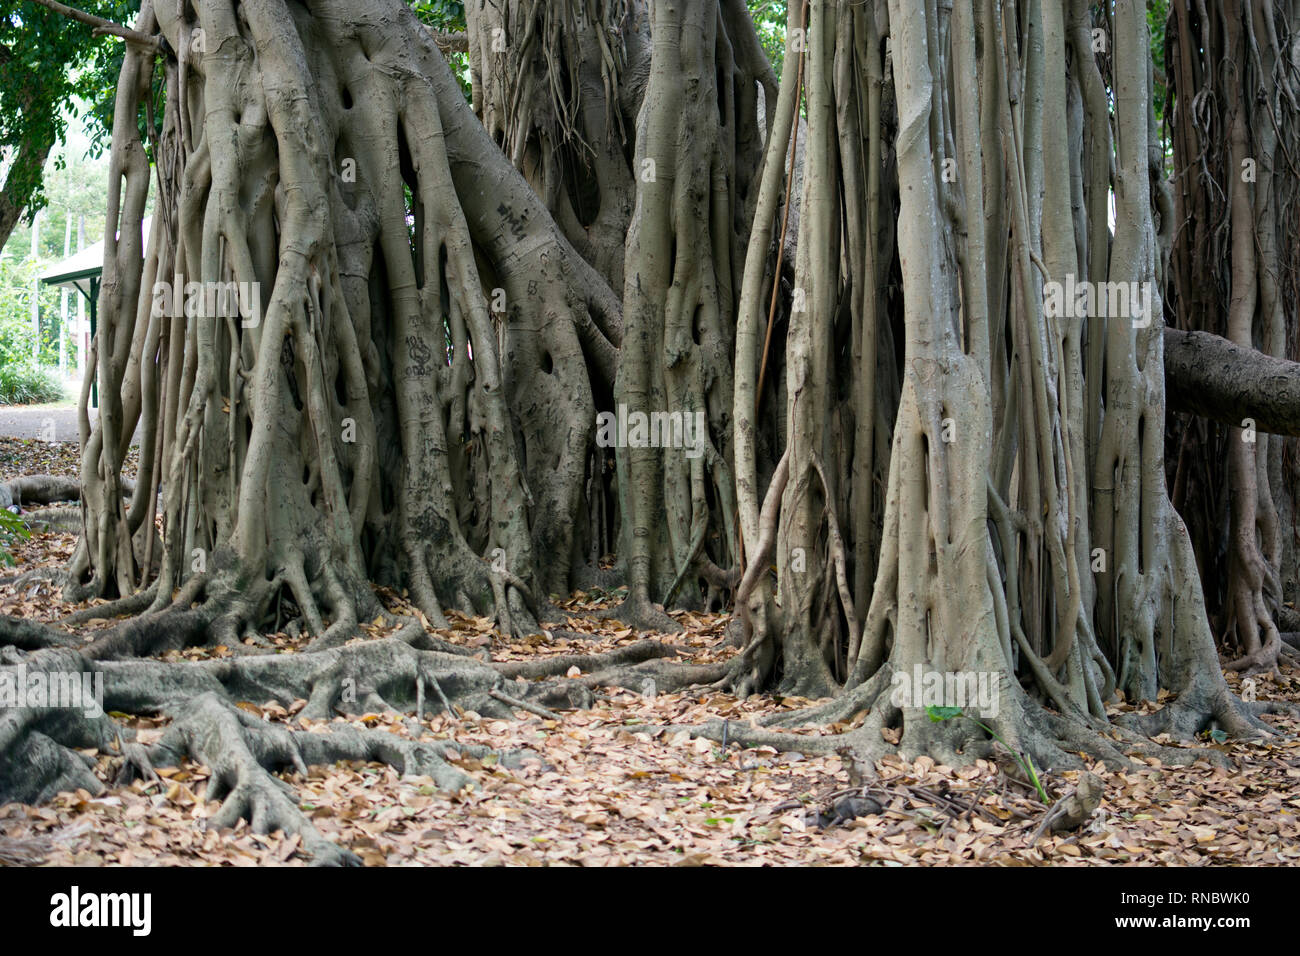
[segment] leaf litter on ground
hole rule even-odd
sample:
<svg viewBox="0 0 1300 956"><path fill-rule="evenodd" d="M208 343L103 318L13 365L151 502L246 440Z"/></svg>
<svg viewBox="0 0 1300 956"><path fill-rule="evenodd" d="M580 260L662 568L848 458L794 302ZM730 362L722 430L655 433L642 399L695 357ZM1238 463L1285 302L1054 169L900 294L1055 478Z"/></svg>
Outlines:
<svg viewBox="0 0 1300 956"><path fill-rule="evenodd" d="M430 778L404 777L384 764L353 762L283 774L315 828L371 865L1008 865L1294 865L1300 862L1300 722L1288 717L1268 717L1284 735L1266 741L1210 743L1234 764L1224 770L1201 758L1189 766L1166 766L1148 757L1119 772L1091 766L1105 786L1101 804L1082 828L1029 840L1048 808L997 763L981 760L963 768L890 757L878 762L868 784L846 758L727 747L684 733L630 733L628 727L701 724L720 718L743 723L810 701L760 695L744 700L709 689L646 695L609 687L590 710L563 712L556 720L518 711L514 720L444 713L422 720L395 714L360 714L353 723L399 735L525 750L537 756L510 770L494 759L451 758L475 783L459 795L439 792ZM117 755L87 750L106 791L61 793L44 806L0 806L0 865L303 865L311 863L296 835L254 833L245 823L219 832L204 825L220 805L204 798L209 771L194 762L159 770L159 780L112 787ZM616 597L592 592L558 602L571 617L560 637L507 639L486 619L452 614L449 629L428 629L440 638L513 661L564 653L598 653L648 638L672 643L691 662L723 661L737 652L727 641L727 614L675 612L685 631L671 636L642 632L595 616ZM0 476L76 473L80 456L70 447L0 438ZM53 585L15 587L0 583L0 611L53 623L70 612ZM19 571L64 567L76 543L73 535L38 533L18 547ZM1280 678L1254 678L1258 698L1300 701L1300 672L1285 663ZM296 717L304 703L244 702L238 705L263 718L310 730L324 725ZM166 717L120 714L146 745L162 736ZM392 612L417 615L403 595L378 588L379 600ZM294 653L305 640L275 633L267 641L275 651ZM1078 772L1047 775L1054 796L1069 792ZM200 648L171 655L182 661L227 655L229 648ZM851 723L799 731L816 735L850 729ZM386 636L378 623L364 627L364 640ZM91 636L102 620L78 629Z"/></svg>

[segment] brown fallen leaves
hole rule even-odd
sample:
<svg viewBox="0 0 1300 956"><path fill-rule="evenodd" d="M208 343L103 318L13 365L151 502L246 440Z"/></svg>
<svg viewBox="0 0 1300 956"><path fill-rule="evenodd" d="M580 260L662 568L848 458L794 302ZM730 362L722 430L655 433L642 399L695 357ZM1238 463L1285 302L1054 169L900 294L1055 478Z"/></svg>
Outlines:
<svg viewBox="0 0 1300 956"><path fill-rule="evenodd" d="M835 804L860 786L839 756L808 758L761 748L740 751L680 733L653 738L628 732L628 726L702 723L719 717L742 722L808 702L766 697L741 701L719 693L641 695L609 688L589 711L567 712L558 721L520 712L515 720L440 714L420 723L392 714L362 714L355 724L396 734L531 751L540 757L512 770L496 759L451 758L476 784L461 794L439 793L429 778L404 778L384 764L340 764L285 776L315 827L371 865L928 865L1295 864L1300 862L1300 740L1212 744L1235 760L1235 770L1214 769L1204 759L1188 767L1169 767L1151 758L1119 773L1092 766L1104 788L1099 808L1077 830L1046 833L1029 845L1047 808L988 760L963 768L890 758L877 765L869 796L879 810L824 827ZM190 764L160 770L160 781L90 793L63 793L44 807L0 806L0 864L303 866L298 836L253 834L246 824L219 833L203 826L219 805L205 800L207 769ZM563 640L507 640L482 619L457 616L437 636L511 661L561 653L599 653L649 636L591 614L608 598L577 595L564 604L576 617ZM687 650L692 661L722 660L736 651L725 643L725 615L681 614L686 633L661 638ZM0 608L48 620L67 612L50 594L0 587ZM246 700L238 705L261 719L321 730L297 716L301 705ZM66 536L41 535L29 544L28 566L66 560ZM1300 699L1300 674L1288 667L1278 681L1256 679L1259 698ZM157 739L166 721L131 718L143 743ZM1071 791L1078 774L1048 774L1054 799ZM110 781L116 757L91 751L101 780ZM401 595L380 591L389 610L412 613ZM300 641L272 634L273 649L292 654ZM1292 736L1300 727L1295 719L1267 717ZM220 649L176 655L181 659L229 653ZM383 637L383 628L371 626L365 637Z"/></svg>
<svg viewBox="0 0 1300 956"><path fill-rule="evenodd" d="M452 759L476 781L475 789L454 796L437 792L428 778L404 778L379 763L313 768L305 778L286 774L314 825L328 838L349 847L369 865L663 865L920 864L1069 865L1106 864L1293 864L1300 861L1300 741L1229 745L1241 769L1220 771L1203 762L1184 768L1149 763L1119 773L1093 767L1106 786L1100 809L1078 832L1045 834L1032 848L1027 843L1045 808L986 761L955 770L923 757L911 763L891 758L877 765L880 812L821 829L813 813L829 795L849 788L848 773L839 757L805 758L764 748L743 751L678 734L653 740L624 730L628 724L702 721L725 709L752 717L771 703L663 694L650 701L624 691L557 722L527 715L511 722L465 713L457 722L442 714L418 726L420 734L506 749L525 746L545 759L511 771L496 760ZM47 863L97 865L301 865L297 837L254 835L245 825L219 833L202 828L219 805L204 801L204 767L164 768L161 782L114 790L96 799L83 792L61 795L48 806L0 808L0 860L6 843L23 842ZM393 715L364 715L357 724L407 736L412 724ZM982 811L951 813L914 795L916 791L949 795ZM293 720L294 708L251 705L267 720ZM1075 775L1064 774L1053 782L1066 791ZM107 780L109 760L101 754L100 773Z"/></svg>

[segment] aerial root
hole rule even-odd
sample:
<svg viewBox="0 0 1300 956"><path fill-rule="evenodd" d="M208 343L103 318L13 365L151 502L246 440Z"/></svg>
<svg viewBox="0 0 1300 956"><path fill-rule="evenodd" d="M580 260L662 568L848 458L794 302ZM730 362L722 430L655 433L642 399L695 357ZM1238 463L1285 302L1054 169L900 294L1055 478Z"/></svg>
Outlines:
<svg viewBox="0 0 1300 956"><path fill-rule="evenodd" d="M1208 691L1197 687L1190 688L1156 712L1144 715L1130 714L1122 716L1116 723L1150 739L1165 733L1175 738L1190 739L1208 729L1221 729L1232 739L1255 739L1277 735L1277 730L1259 718L1258 714L1285 711L1285 705L1262 702L1260 707L1240 700L1225 685Z"/></svg>
<svg viewBox="0 0 1300 956"><path fill-rule="evenodd" d="M636 629L668 634L681 632L685 629L661 607L655 604L646 597L633 591L618 605L601 611L598 615L601 619L618 621Z"/></svg>

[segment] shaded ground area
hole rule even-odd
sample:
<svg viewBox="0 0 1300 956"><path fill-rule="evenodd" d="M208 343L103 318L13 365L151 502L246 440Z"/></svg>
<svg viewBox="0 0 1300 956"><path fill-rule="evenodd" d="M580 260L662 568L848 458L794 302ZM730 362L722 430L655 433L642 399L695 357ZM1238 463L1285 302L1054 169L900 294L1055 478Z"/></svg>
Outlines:
<svg viewBox="0 0 1300 956"><path fill-rule="evenodd" d="M861 769L838 755L813 759L668 734L630 733L628 727L701 723L722 718L739 724L809 703L795 698L756 697L743 700L709 690L663 695L650 685L637 692L610 688L597 695L592 709L563 712L555 719L518 711L511 721L459 710L418 720L393 714L363 714L352 720L310 721L299 716L305 700L288 707L252 699L237 706L263 720L315 730L344 722L405 737L534 753L515 769L463 755L451 759L474 783L456 795L439 792L429 777L403 777L384 764L351 762L280 775L320 833L374 865L615 865L988 863L1006 865L1155 863L1191 865L1300 864L1300 723L1290 718L1267 718L1288 734L1265 743L1205 744L1230 758L1230 769L1214 768L1204 759L1188 767L1167 767L1152 759L1120 772L1093 767L1105 786L1100 807L1080 829L1031 840L1047 810L1009 759L960 769L892 759ZM42 807L0 806L0 864L155 864L302 865L310 862L296 836L204 827L220 805L204 798L210 770L192 762L159 769L160 781L112 787L119 754L88 750L106 793L66 792ZM659 636L597 619L596 611L621 597L618 592L577 595L564 605L572 615L570 640L506 640L485 619L454 616L451 629L428 629L438 637L505 661L577 652L596 653L649 638L672 643L699 664L723 660L737 652L725 640L725 615L677 614L685 635ZM0 439L0 478L29 473L76 474L77 446ZM53 623L69 611L48 582L0 586L0 611ZM76 542L72 534L40 534L17 547L18 571L64 563ZM1285 669L1279 681L1255 679L1258 698L1300 701L1300 672ZM147 743L163 735L166 719L120 714ZM1078 775L1048 773L1045 783L1052 798L1070 791ZM191 660L227 656L228 647L168 653L168 659ZM279 653L294 653L299 640L281 633L270 637ZM386 606L405 605L399 594L379 592ZM843 730L862 719L851 721L810 734ZM108 622L96 622L80 630L88 636Z"/></svg>

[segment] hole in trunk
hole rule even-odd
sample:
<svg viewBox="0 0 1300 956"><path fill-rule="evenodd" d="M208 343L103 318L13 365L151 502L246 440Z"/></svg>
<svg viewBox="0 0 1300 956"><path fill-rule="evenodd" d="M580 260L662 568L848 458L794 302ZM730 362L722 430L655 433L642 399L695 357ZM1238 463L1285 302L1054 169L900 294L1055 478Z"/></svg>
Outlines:
<svg viewBox="0 0 1300 956"><path fill-rule="evenodd" d="M335 380L335 385L337 401L340 406L346 406L348 402L348 398L346 388L346 378L342 364L339 365Z"/></svg>
<svg viewBox="0 0 1300 956"><path fill-rule="evenodd" d="M406 212L406 220L417 289L423 289L425 284L423 237L424 214L423 205L419 197L419 183L403 122L398 123L398 153L400 173L404 184L403 192Z"/></svg>
<svg viewBox="0 0 1300 956"><path fill-rule="evenodd" d="M601 204L601 194L599 184L587 157L570 144L566 144L564 151L566 157L562 167L565 171L565 190L575 216L584 228L590 228L598 216Z"/></svg>
<svg viewBox="0 0 1300 956"><path fill-rule="evenodd" d="M721 127L726 128L727 124L727 98L724 92L727 88L726 76L720 61L715 68L716 75L715 82L715 97L718 105L719 121Z"/></svg>

